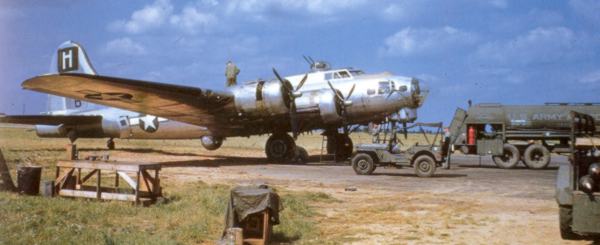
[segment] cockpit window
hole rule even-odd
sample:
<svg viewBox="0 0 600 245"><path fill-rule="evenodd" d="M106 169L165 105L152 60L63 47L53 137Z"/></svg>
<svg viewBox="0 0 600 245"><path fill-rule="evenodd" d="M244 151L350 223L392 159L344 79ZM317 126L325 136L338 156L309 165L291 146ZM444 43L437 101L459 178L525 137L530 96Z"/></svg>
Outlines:
<svg viewBox="0 0 600 245"><path fill-rule="evenodd" d="M378 83L380 84L379 85L378 94L386 94L390 93L391 89L390 88L390 82L388 81L382 81Z"/></svg>

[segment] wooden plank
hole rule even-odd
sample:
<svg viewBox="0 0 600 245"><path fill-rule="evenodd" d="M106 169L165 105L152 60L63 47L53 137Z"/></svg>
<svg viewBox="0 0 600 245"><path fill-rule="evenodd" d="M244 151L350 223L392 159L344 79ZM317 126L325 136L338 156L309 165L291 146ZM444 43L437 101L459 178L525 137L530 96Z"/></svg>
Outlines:
<svg viewBox="0 0 600 245"><path fill-rule="evenodd" d="M576 138L575 146L596 146L600 147L600 138L596 137L587 137L583 138Z"/></svg>
<svg viewBox="0 0 600 245"><path fill-rule="evenodd" d="M85 182L95 174L98 170L94 170L92 171L85 176L84 177L80 182L82 185Z"/></svg>
<svg viewBox="0 0 600 245"><path fill-rule="evenodd" d="M96 199L97 195L96 191L92 191L72 190L68 190L64 189L59 191L59 195L61 196L70 197L81 197L85 198ZM135 195L130 194L114 193L106 192L102 192L101 199L106 200L112 200L129 201L134 202L135 200Z"/></svg>
<svg viewBox="0 0 600 245"><path fill-rule="evenodd" d="M135 181L129 176L124 172L118 171L117 170L117 174L127 182L129 186L130 186L135 189L137 185L136 181Z"/></svg>
<svg viewBox="0 0 600 245"><path fill-rule="evenodd" d="M66 161L58 161L57 166L60 167L68 167L90 169L97 169L104 170L121 171L136 172L142 169L148 169L152 170L161 169L161 164L157 163L152 163L130 162L119 162L113 161L109 162L103 161L90 161L86 160Z"/></svg>
<svg viewBox="0 0 600 245"><path fill-rule="evenodd" d="M155 186L153 178L148 174L146 170L141 170L143 182L145 187L148 192L154 192ZM150 183L148 182L149 180L150 182Z"/></svg>
<svg viewBox="0 0 600 245"><path fill-rule="evenodd" d="M75 169L74 168L70 168L70 169L62 174L56 179L55 183L56 189L62 189L67 180L69 176L71 176Z"/></svg>

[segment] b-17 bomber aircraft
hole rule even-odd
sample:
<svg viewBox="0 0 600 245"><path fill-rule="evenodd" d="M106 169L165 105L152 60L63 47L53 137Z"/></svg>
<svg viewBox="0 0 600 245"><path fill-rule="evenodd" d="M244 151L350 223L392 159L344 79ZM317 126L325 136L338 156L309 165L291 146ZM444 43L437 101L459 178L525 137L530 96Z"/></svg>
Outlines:
<svg viewBox="0 0 600 245"><path fill-rule="evenodd" d="M60 109L44 115L26 116L0 116L0 122L35 124L39 137L64 137L74 141L78 138L109 138L108 147L114 148L113 138L128 139L179 139L200 138L203 146L209 150L217 150L227 137L269 134L265 151L269 161L285 161L294 157L296 150L295 140L299 134L321 128L327 139L327 151L342 160L349 157L353 149L350 133L350 125L365 125L371 122L380 122L389 116L403 123L416 121L417 109L424 103L427 93L420 81L415 78L394 75L390 73L367 74L360 70L350 68L331 69L327 63L310 60L311 68L309 73L284 77L273 68L276 80L258 80L228 87L223 91L212 91L195 87L144 81L98 75L92 66L82 46L69 40L60 45L53 61L54 72L30 78L22 83L23 88L50 94L51 107Z"/></svg>

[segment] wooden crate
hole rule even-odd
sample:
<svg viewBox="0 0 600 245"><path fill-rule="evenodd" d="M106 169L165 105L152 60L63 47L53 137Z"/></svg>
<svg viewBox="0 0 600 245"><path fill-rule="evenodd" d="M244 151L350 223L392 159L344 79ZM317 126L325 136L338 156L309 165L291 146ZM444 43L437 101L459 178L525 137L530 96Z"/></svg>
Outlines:
<svg viewBox="0 0 600 245"><path fill-rule="evenodd" d="M270 220L270 213L268 209L262 212L250 215L243 221L240 225L243 230L244 244L256 245L260 245L269 244L270 238L272 231L272 224Z"/></svg>
<svg viewBox="0 0 600 245"><path fill-rule="evenodd" d="M161 164L151 163L130 162L100 161L75 160L73 161L58 161L56 169L55 191L57 195L69 197L78 197L91 198L105 200L113 200L130 201L136 204L148 204L157 200L157 198L162 196L162 191L160 185L159 172L161 169ZM114 186L110 187L102 186L102 173L110 172L115 174L115 179ZM88 186L87 181L96 176L96 183ZM127 188L120 188L120 182L122 180L127 184Z"/></svg>

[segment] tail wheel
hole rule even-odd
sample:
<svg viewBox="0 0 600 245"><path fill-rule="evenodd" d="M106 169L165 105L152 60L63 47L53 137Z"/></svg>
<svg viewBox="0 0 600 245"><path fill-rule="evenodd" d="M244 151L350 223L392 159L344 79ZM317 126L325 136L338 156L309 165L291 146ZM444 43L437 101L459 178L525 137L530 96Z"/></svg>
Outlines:
<svg viewBox="0 0 600 245"><path fill-rule="evenodd" d="M270 161L283 162L290 159L294 156L296 146L294 141L292 137L287 134L272 134L267 141L265 149L267 157Z"/></svg>
<svg viewBox="0 0 600 245"><path fill-rule="evenodd" d="M532 144L526 148L525 153L524 151L523 159L527 167L534 169L542 169L546 167L550 162L550 153L548 149L544 145L538 144Z"/></svg>
<svg viewBox="0 0 600 245"><path fill-rule="evenodd" d="M375 165L373 160L371 156L365 153L358 153L358 154L354 156L351 160L352 166L356 174L361 175L370 175L375 169Z"/></svg>
<svg viewBox="0 0 600 245"><path fill-rule="evenodd" d="M492 158L495 164L499 167L505 169L510 169L515 167L518 163L520 156L519 150L514 145L510 144L504 144L503 147L503 155L497 156L493 156Z"/></svg>
<svg viewBox="0 0 600 245"><path fill-rule="evenodd" d="M431 177L435 173L436 167L436 163L434 159L430 156L428 155L421 155L414 160L413 165L416 175L420 177Z"/></svg>

